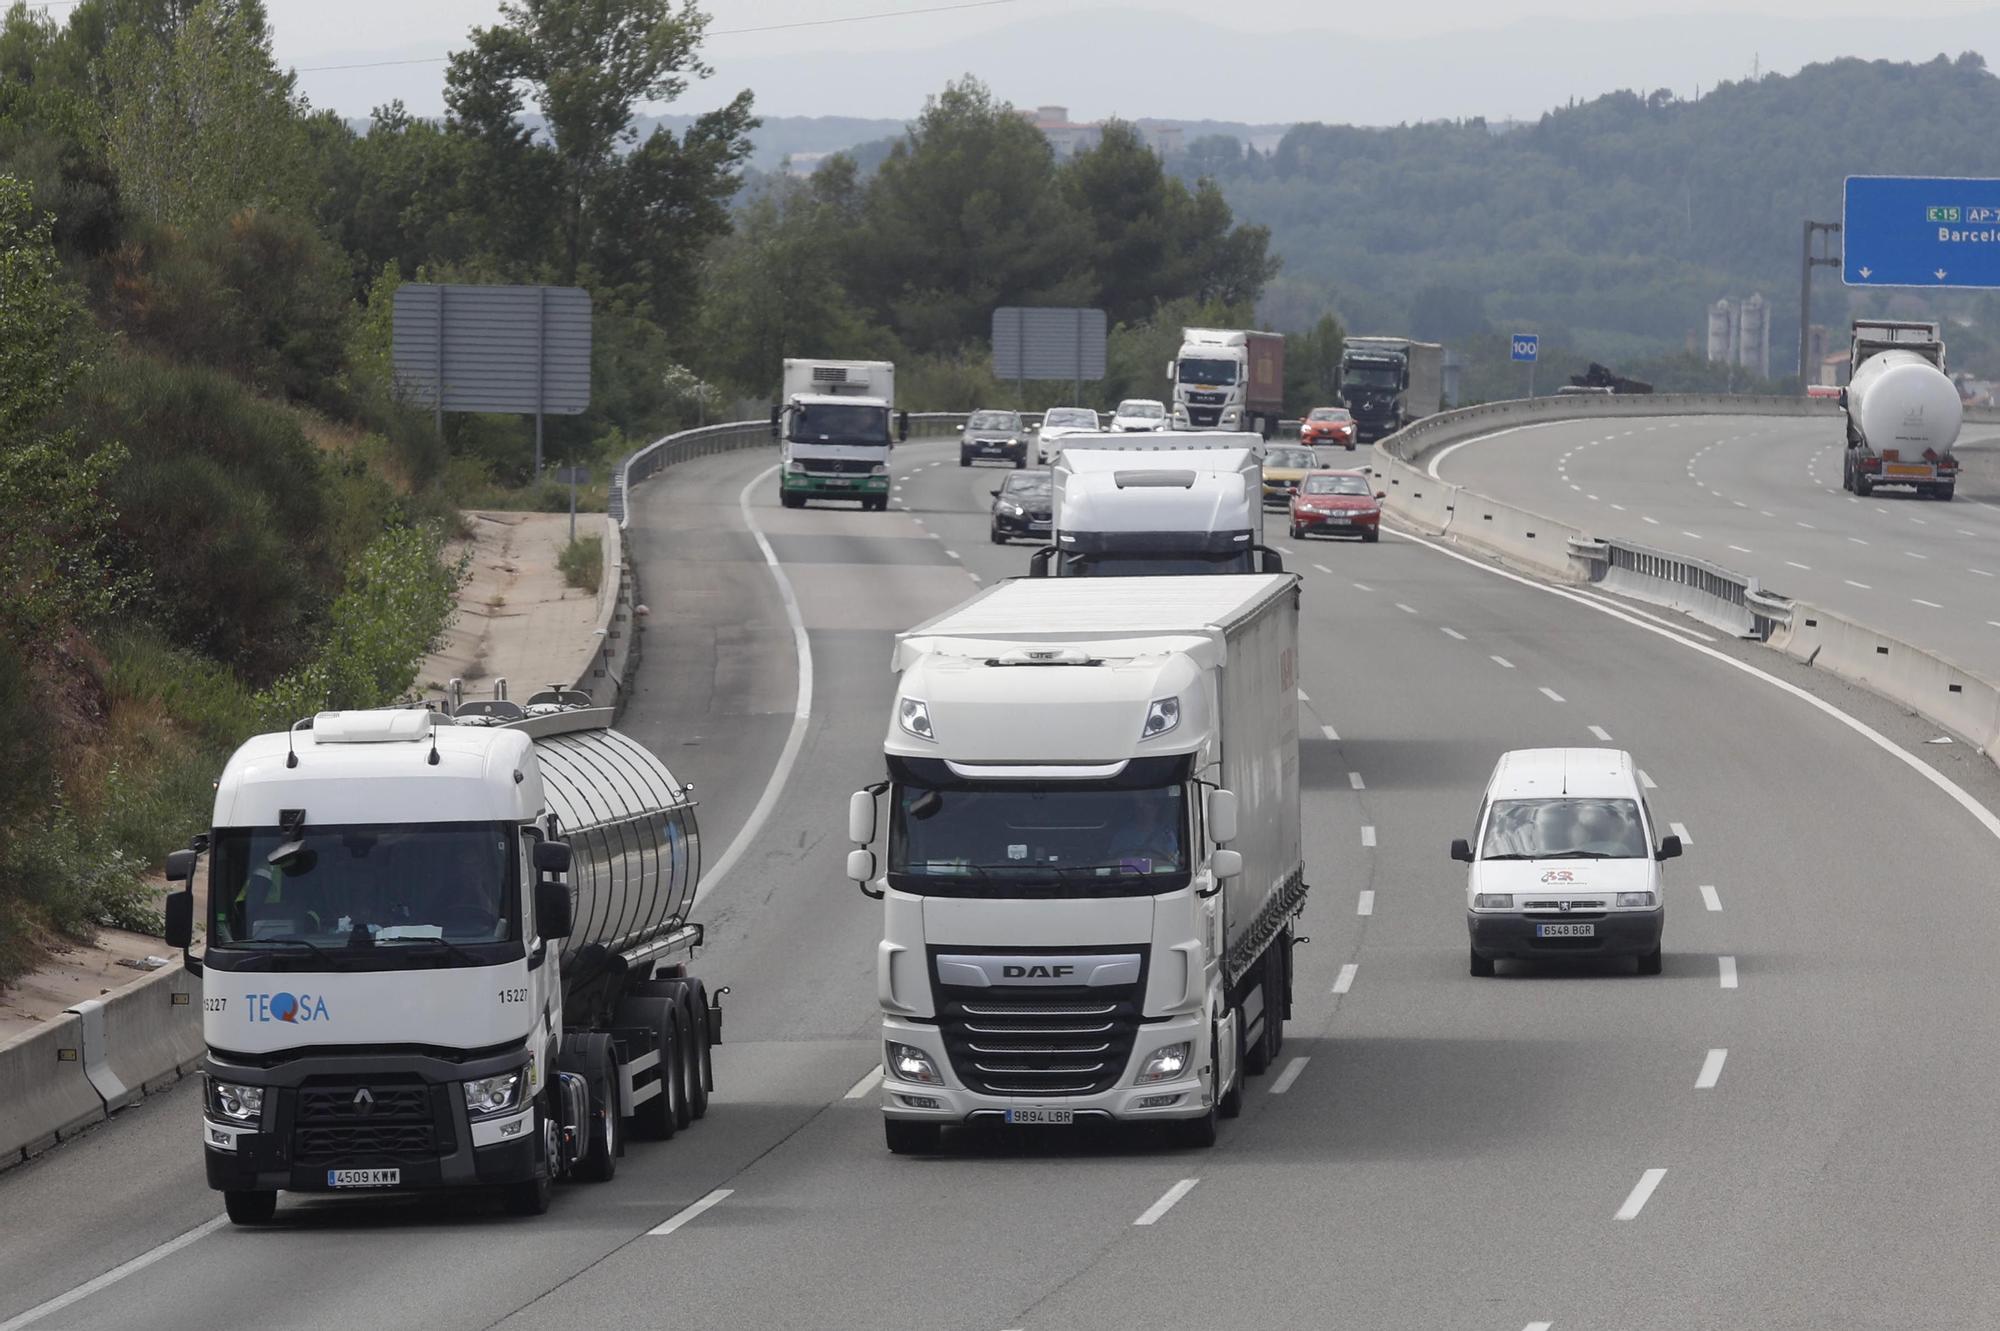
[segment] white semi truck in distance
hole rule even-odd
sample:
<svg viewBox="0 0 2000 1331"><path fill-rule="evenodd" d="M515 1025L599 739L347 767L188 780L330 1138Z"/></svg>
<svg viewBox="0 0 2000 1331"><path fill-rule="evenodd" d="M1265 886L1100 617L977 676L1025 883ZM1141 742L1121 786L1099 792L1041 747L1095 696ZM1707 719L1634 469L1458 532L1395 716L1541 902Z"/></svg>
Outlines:
<svg viewBox="0 0 2000 1331"><path fill-rule="evenodd" d="M1283 572L1282 558L1265 544L1261 482L1264 441L1256 434L1178 431L1074 436L1054 466L1051 544L1032 558L1030 568L1036 576L1094 577L1221 573Z"/></svg>
<svg viewBox="0 0 2000 1331"><path fill-rule="evenodd" d="M1077 579L1010 579L898 638L892 664L899 677L885 742L886 779L850 798L848 876L885 906L877 976L884 1023L882 1104L888 1148L899 1153L933 1151L953 1124L1060 1125L1089 1119L1162 1124L1186 1145L1212 1145L1218 1118L1240 1113L1246 1081L1278 1055L1292 992L1294 925L1308 895L1301 850L1297 634L1299 586L1295 575L1145 578L1109 584ZM886 823L882 878L872 848Z"/></svg>
<svg viewBox="0 0 2000 1331"><path fill-rule="evenodd" d="M1268 439L1276 433L1283 410L1286 341L1283 334L1255 330L1190 328L1183 329L1183 344L1166 371L1171 388L1172 429L1180 430L1249 431Z"/></svg>
<svg viewBox="0 0 2000 1331"><path fill-rule="evenodd" d="M857 500L863 509L886 510L890 493L890 460L894 443L908 438L908 412L895 413L894 366L888 362L785 359L781 402L771 410L771 432L780 445L779 492L782 506L796 509L812 499Z"/></svg>
<svg viewBox="0 0 2000 1331"><path fill-rule="evenodd" d="M272 1220L279 1192L349 1193L491 1187L518 1213L541 1213L557 1179L609 1180L630 1134L664 1139L704 1114L713 1084L710 1045L721 1037L720 1001L684 968L703 934L687 917L700 872L699 837L690 793L645 748L609 727L610 711L529 701L539 716L508 703L469 704L459 719L421 709L328 712L241 745L217 782L212 830L169 858L168 943L189 950L193 938L196 857L208 853L205 947L186 962L204 981L202 1140L208 1180L239 1225Z"/></svg>
<svg viewBox="0 0 2000 1331"><path fill-rule="evenodd" d="M1843 466L1843 487L1863 497L1879 486L1910 486L1921 496L1952 500L1959 467L1953 451L1962 426L1963 404L1957 389L1948 374L1945 345L1936 323L1856 319L1851 328L1850 379L1840 398L1846 417L1846 448Z"/></svg>

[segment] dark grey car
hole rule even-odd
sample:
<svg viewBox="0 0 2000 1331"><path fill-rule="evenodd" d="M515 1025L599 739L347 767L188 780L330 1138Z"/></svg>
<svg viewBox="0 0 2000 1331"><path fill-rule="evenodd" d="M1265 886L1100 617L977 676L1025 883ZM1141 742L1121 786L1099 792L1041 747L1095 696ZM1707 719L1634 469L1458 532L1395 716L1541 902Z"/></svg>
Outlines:
<svg viewBox="0 0 2000 1331"><path fill-rule="evenodd" d="M961 467L969 467L977 459L992 458L1010 462L1018 470L1025 466L1028 445L1026 429L1019 413L1007 410L984 409L974 412L962 430L959 454Z"/></svg>

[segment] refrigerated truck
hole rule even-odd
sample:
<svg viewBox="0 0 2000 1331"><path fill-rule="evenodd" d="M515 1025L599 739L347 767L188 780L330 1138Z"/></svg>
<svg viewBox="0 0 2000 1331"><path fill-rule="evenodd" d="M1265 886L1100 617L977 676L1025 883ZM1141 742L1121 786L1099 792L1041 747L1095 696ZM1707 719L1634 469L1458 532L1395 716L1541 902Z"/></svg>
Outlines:
<svg viewBox="0 0 2000 1331"><path fill-rule="evenodd" d="M1285 348L1284 334L1252 330L1184 327L1181 347L1166 371L1172 393L1171 412L1174 430L1250 431L1268 439L1276 433L1283 411Z"/></svg>
<svg viewBox="0 0 2000 1331"><path fill-rule="evenodd" d="M848 876L884 905L876 980L883 1014L883 1107L888 1148L898 1153L936 1150L945 1127L979 1121L1018 1127L1094 1120L1161 1124L1187 1145L1212 1145L1218 1119L1240 1112L1246 1080L1277 1056L1291 999L1294 923L1308 896L1301 850L1296 579L1294 575L1024 580L1006 581L897 638L892 665L899 678L886 732L884 780L850 797ZM881 877L872 848L880 822L887 825Z"/></svg>
<svg viewBox="0 0 2000 1331"><path fill-rule="evenodd" d="M239 1225L270 1221L279 1195L491 1187L518 1213L541 1213L557 1179L609 1180L629 1134L664 1139L705 1113L713 1081L710 1045L721 1037L719 998L685 970L703 930L686 919L700 873L699 836L690 792L646 748L609 727L610 709L549 709L530 717L518 706L466 721L420 709L328 712L241 745L217 781L212 830L169 860L169 878L190 885L201 851L208 859L206 946L187 963L203 980L202 1139L207 1178ZM187 950L193 940L194 894L185 888L168 896L168 942Z"/></svg>
<svg viewBox="0 0 2000 1331"><path fill-rule="evenodd" d="M908 438L908 412L895 413L894 366L888 362L786 359L783 364L782 396L771 417L772 436L780 443L779 493L782 506L797 509L810 500L853 500L865 510L886 510L890 491L890 461L894 443Z"/></svg>
<svg viewBox="0 0 2000 1331"><path fill-rule="evenodd" d="M1073 437L1054 466L1051 544L1031 558L1031 574L1073 577L1146 576L1173 574L1282 572L1282 558L1264 543L1264 510L1261 498L1263 439L1256 434L1176 431Z"/></svg>

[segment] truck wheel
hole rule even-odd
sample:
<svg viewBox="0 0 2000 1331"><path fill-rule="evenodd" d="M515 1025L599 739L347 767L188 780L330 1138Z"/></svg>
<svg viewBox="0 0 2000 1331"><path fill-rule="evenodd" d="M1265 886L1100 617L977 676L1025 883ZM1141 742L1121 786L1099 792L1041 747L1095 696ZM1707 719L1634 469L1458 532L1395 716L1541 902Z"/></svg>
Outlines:
<svg viewBox="0 0 2000 1331"><path fill-rule="evenodd" d="M232 1223L241 1226L263 1225L271 1222L275 1214L277 1195L276 1190L227 1190L224 1194L226 1212Z"/></svg>
<svg viewBox="0 0 2000 1331"><path fill-rule="evenodd" d="M1955 482L1939 485L1935 492L1938 499L1944 501L1950 501L1954 498L1955 490Z"/></svg>
<svg viewBox="0 0 2000 1331"><path fill-rule="evenodd" d="M689 1072L687 1081L688 1101L692 1118L699 1119L705 1115L714 1083L712 1061L712 1045L709 1038L708 1003L705 987L700 980L691 977L684 982L693 1022L693 1039L687 1051Z"/></svg>
<svg viewBox="0 0 2000 1331"><path fill-rule="evenodd" d="M886 1146L891 1153L902 1155L924 1155L936 1153L941 1147L942 1125L938 1123L889 1119L884 1119Z"/></svg>
<svg viewBox="0 0 2000 1331"><path fill-rule="evenodd" d="M603 1183L614 1178L622 1139L622 1119L618 1111L615 1054L610 1037L599 1032L580 1036L573 1056L567 1044L559 1061L560 1069L583 1076L588 1087L588 1120L583 1127L584 1140L575 1173L578 1180Z"/></svg>
<svg viewBox="0 0 2000 1331"><path fill-rule="evenodd" d="M796 509L802 507L804 503L804 496L794 492L780 490L780 498L782 506L788 509Z"/></svg>
<svg viewBox="0 0 2000 1331"><path fill-rule="evenodd" d="M1865 498L1872 494L1873 482L1864 475L1856 474L1853 490L1857 496Z"/></svg>
<svg viewBox="0 0 2000 1331"><path fill-rule="evenodd" d="M1244 1082L1247 1075L1245 1042L1239 1013L1239 1020L1236 1024L1236 1046L1235 1077L1232 1085L1225 1089L1217 1081L1213 1088L1212 1103L1220 1117L1234 1119L1240 1115L1244 1101ZM1212 1028L1211 1060L1214 1067L1219 1070L1219 1058L1213 1053L1219 1046L1219 1028ZM1212 1078L1219 1078L1219 1071L1212 1074Z"/></svg>
<svg viewBox="0 0 2000 1331"><path fill-rule="evenodd" d="M620 1002L615 1020L618 1027L649 1032L659 1052L658 1083L660 1092L637 1106L631 1120L631 1130L643 1139L664 1140L673 1137L678 1127L674 1101L678 1090L672 1071L677 1061L683 1056L674 1000L666 996L635 994Z"/></svg>
<svg viewBox="0 0 2000 1331"><path fill-rule="evenodd" d="M683 986L678 1000L674 1005L675 1055L670 1068L674 1091L673 1113L677 1128L688 1128L693 1120L690 1086L699 1076L694 1057L694 1025L687 987ZM663 1062L663 1073L669 1071L668 1065Z"/></svg>
<svg viewBox="0 0 2000 1331"><path fill-rule="evenodd" d="M1469 972L1472 977L1490 978L1495 975L1495 961L1490 958L1484 958L1474 950L1469 950Z"/></svg>

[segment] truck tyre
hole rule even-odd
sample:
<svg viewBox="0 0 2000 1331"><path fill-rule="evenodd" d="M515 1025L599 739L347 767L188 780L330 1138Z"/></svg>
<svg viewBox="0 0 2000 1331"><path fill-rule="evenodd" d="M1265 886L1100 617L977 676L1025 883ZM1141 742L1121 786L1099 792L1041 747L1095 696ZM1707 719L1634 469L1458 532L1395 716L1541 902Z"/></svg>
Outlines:
<svg viewBox="0 0 2000 1331"><path fill-rule="evenodd" d="M1872 494L1873 482L1864 475L1856 474L1853 490L1857 496L1865 498Z"/></svg>
<svg viewBox="0 0 2000 1331"><path fill-rule="evenodd" d="M712 1058L712 1045L709 1037L708 1000L705 987L699 979L690 977L682 981L692 1022L692 1038L685 1052L688 1068L687 1101L691 1118L698 1120L705 1116L714 1084Z"/></svg>
<svg viewBox="0 0 2000 1331"><path fill-rule="evenodd" d="M578 1037L573 1055L568 1041L559 1060L559 1069L583 1076L589 1089L589 1118L582 1131L585 1139L574 1171L578 1180L603 1183L614 1178L622 1140L622 1120L617 1102L617 1066L610 1036L592 1032Z"/></svg>
<svg viewBox="0 0 2000 1331"><path fill-rule="evenodd" d="M1954 498L1955 490L1955 482L1939 485L1935 492L1938 499L1944 501L1950 501Z"/></svg>
<svg viewBox="0 0 2000 1331"><path fill-rule="evenodd" d="M241 1226L269 1224L274 1218L277 1200L276 1190L227 1190L224 1194L226 1213L233 1224Z"/></svg>
<svg viewBox="0 0 2000 1331"><path fill-rule="evenodd" d="M1214 1110L1220 1117L1234 1119L1240 1115L1244 1101L1244 1082L1247 1075L1244 1035L1240 1017L1236 1025L1236 1044L1235 1077L1232 1085L1226 1089L1219 1084L1219 1059L1214 1052L1219 1046L1219 1028L1212 1028L1211 1059L1212 1065L1217 1071L1211 1074L1214 1081L1212 1099Z"/></svg>
<svg viewBox="0 0 2000 1331"><path fill-rule="evenodd" d="M1469 972L1472 977L1490 978L1495 975L1495 961L1490 958L1483 958L1476 950L1469 950Z"/></svg>
<svg viewBox="0 0 2000 1331"><path fill-rule="evenodd" d="M695 1045L694 1021L688 988L684 985L673 1009L675 1030L675 1056L670 1068L674 1091L673 1113L677 1128L688 1128L693 1120L690 1086L699 1076L694 1056ZM663 1063L663 1072L669 1071L668 1066Z"/></svg>
<svg viewBox="0 0 2000 1331"><path fill-rule="evenodd" d="M802 507L805 501L804 496L795 492L781 490L780 497L782 506L788 509L796 509Z"/></svg>
<svg viewBox="0 0 2000 1331"><path fill-rule="evenodd" d="M891 1119L884 1119L886 1146L891 1153L902 1155L924 1155L936 1153L941 1147L942 1125L937 1123Z"/></svg>
<svg viewBox="0 0 2000 1331"><path fill-rule="evenodd" d="M665 996L635 994L620 1002L615 1022L618 1027L650 1032L659 1052L658 1082L660 1093L639 1104L630 1121L631 1131L643 1138L665 1141L675 1134L678 1124L674 1101L677 1089L672 1071L676 1061L683 1057L673 998Z"/></svg>
<svg viewBox="0 0 2000 1331"><path fill-rule="evenodd" d="M1657 976L1663 973L1663 945L1656 945L1651 952L1640 955L1637 959L1637 974L1641 976Z"/></svg>

